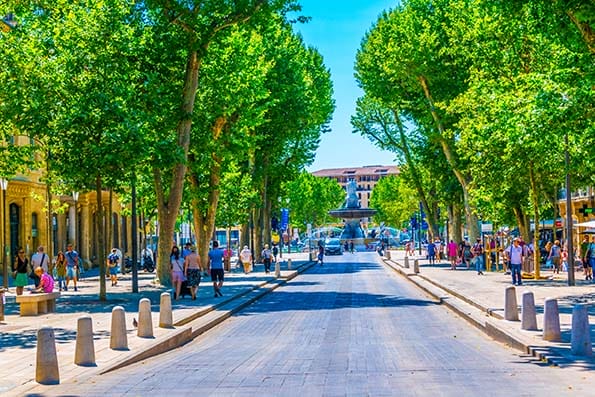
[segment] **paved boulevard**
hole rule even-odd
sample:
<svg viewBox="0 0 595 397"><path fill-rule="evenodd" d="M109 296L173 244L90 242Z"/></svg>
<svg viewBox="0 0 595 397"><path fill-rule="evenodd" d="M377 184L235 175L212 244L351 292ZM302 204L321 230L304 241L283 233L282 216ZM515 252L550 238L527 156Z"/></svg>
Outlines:
<svg viewBox="0 0 595 397"><path fill-rule="evenodd" d="M595 376L591 373L545 366L491 340L443 307L430 300L405 280L377 263L374 253L358 253L329 258L323 267L317 266L202 336L183 348L81 384L57 386L51 393L90 396L121 395L146 396L184 395L257 396L458 396L536 396L558 395L595 396Z"/></svg>

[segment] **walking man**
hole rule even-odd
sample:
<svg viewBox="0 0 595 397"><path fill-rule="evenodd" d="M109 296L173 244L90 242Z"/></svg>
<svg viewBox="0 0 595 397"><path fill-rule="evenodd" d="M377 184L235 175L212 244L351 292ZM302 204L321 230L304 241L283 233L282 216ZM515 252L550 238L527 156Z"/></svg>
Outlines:
<svg viewBox="0 0 595 397"><path fill-rule="evenodd" d="M223 296L221 290L223 283L224 279L223 256L223 250L219 249L219 244L217 240L214 240L212 244L212 249L210 250L208 255L209 259L209 265L210 273L213 284L214 293L214 297Z"/></svg>
<svg viewBox="0 0 595 397"><path fill-rule="evenodd" d="M73 250L72 244L67 244L67 251L65 255L67 263L67 271L66 284L65 291L67 291L70 280L72 280L74 287L74 291L78 291L77 286L78 275L79 261L79 257L77 252Z"/></svg>
<svg viewBox="0 0 595 397"><path fill-rule="evenodd" d="M509 247L505 249L504 253L510 269L512 276L512 285L522 285L521 267L525 256L523 248L519 243L519 238L514 238L512 243Z"/></svg>
<svg viewBox="0 0 595 397"><path fill-rule="evenodd" d="M268 244L265 244L263 249L261 253L265 270L265 273L270 273L271 262L272 258L272 253L270 249Z"/></svg>
<svg viewBox="0 0 595 397"><path fill-rule="evenodd" d="M429 264L433 265L435 264L436 250L436 244L435 246L434 242L430 241L427 246L427 249Z"/></svg>
<svg viewBox="0 0 595 397"><path fill-rule="evenodd" d="M479 275L483 275L483 245L480 238L477 238L475 243L472 248L472 252L474 257L473 259L475 262L477 273Z"/></svg>

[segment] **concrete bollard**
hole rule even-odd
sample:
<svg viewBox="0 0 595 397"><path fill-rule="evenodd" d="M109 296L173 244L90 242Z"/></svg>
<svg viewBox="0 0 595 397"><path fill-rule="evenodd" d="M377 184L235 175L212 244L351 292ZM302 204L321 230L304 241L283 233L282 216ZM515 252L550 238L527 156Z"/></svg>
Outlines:
<svg viewBox="0 0 595 397"><path fill-rule="evenodd" d="M539 328L537 326L536 311L534 299L534 294L529 291L525 291L522 295L521 327L524 330L536 330Z"/></svg>
<svg viewBox="0 0 595 397"><path fill-rule="evenodd" d="M281 275L280 265L280 261L278 259L275 263L275 277L279 278Z"/></svg>
<svg viewBox="0 0 595 397"><path fill-rule="evenodd" d="M41 384L47 385L60 384L59 371L55 341L55 335L52 327L43 327L38 330L37 337L36 370L35 381Z"/></svg>
<svg viewBox="0 0 595 397"><path fill-rule="evenodd" d="M505 320L512 321L519 321L518 313L518 309L516 295L516 290L514 286L508 286L505 291L505 299L504 316Z"/></svg>
<svg viewBox="0 0 595 397"><path fill-rule="evenodd" d="M139 301L139 311L138 330L137 335L140 337L153 338L153 329L151 311L151 303L148 298L144 298Z"/></svg>
<svg viewBox="0 0 595 397"><path fill-rule="evenodd" d="M77 331L75 353L74 364L82 366L96 366L95 356L92 319L90 316L83 316L78 319L77 326Z"/></svg>
<svg viewBox="0 0 595 397"><path fill-rule="evenodd" d="M561 335L559 315L559 311L558 307L557 300L553 298L547 298L544 302L544 316L543 335L543 339L549 341L561 341Z"/></svg>
<svg viewBox="0 0 595 397"><path fill-rule="evenodd" d="M420 273L419 261L420 260L416 259L414 261L414 273L416 274Z"/></svg>
<svg viewBox="0 0 595 397"><path fill-rule="evenodd" d="M167 292L163 292L160 297L160 309L159 328L173 328L173 315L172 310L171 295Z"/></svg>
<svg viewBox="0 0 595 397"><path fill-rule="evenodd" d="M588 309L588 305L584 304L577 304L573 307L572 316L571 341L571 352L573 355L584 356L593 356L593 351L591 341Z"/></svg>
<svg viewBox="0 0 595 397"><path fill-rule="evenodd" d="M291 270L292 268L292 259L290 258L287 259L287 264L288 270Z"/></svg>
<svg viewBox="0 0 595 397"><path fill-rule="evenodd" d="M409 258L406 256L405 255L404 262L404 268L407 268L411 267L409 265Z"/></svg>
<svg viewBox="0 0 595 397"><path fill-rule="evenodd" d="M125 320L125 312L123 306L117 306L112 309L111 329L110 340L110 349L117 350L128 350L127 340L127 336Z"/></svg>

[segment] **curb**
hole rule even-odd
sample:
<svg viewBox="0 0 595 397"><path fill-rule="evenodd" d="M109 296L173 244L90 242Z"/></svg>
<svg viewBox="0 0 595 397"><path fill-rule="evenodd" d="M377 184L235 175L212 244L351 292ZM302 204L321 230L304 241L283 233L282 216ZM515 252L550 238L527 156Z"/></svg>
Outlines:
<svg viewBox="0 0 595 397"><path fill-rule="evenodd" d="M555 366L566 366L571 365L573 361L564 356L553 353L550 345L536 345L500 326L496 321L504 321L502 316L491 309L478 304L471 299L419 274L407 273L399 263L392 259L380 258L384 264L401 275L428 294L493 339L531 356L545 363Z"/></svg>
<svg viewBox="0 0 595 397"><path fill-rule="evenodd" d="M288 282L313 266L316 262L306 262L293 270L290 274L285 277L275 278L269 281L265 281L249 290L237 295L232 296L227 299L184 318L174 323L174 327L187 326L180 329L176 329L174 333L164 338L154 345L148 348L109 366L99 372L100 375L119 369L177 348L187 343L221 323L236 313ZM216 313L216 309L224 309ZM229 305L233 307L225 309Z"/></svg>

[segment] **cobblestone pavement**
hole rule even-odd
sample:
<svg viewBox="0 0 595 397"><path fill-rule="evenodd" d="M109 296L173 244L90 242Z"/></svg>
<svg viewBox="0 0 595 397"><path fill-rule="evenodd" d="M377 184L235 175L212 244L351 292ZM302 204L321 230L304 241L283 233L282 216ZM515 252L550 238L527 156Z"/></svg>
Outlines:
<svg viewBox="0 0 595 397"><path fill-rule="evenodd" d="M185 346L155 358L80 383L64 384L47 389L49 395L105 396L114 395L147 396L180 395L221 396L537 396L554 395L594 396L595 380L591 371L553 367L492 340L380 263L374 253L357 253L327 259L323 267L317 266L271 293Z"/></svg>
<svg viewBox="0 0 595 397"><path fill-rule="evenodd" d="M308 264L306 254L284 254L284 260L281 264L281 278L277 279L273 273L265 274L262 264L255 265L255 271L247 275L238 269L226 274L222 298L214 298L212 284L208 278L202 282L195 302L188 297L173 302L173 312L174 328L159 328L159 297L166 289L154 284L154 274L144 273L139 274L139 293L131 293L131 275L122 276L115 287L108 286L107 301L98 301L99 277L90 270L79 284L79 291L63 292L56 305L56 312L33 316L21 317L16 303L13 288L7 298L5 321L0 323L0 396L17 396L52 393L52 386L42 386L35 382L37 337L39 327L48 326L54 328L60 377L60 382L66 385L99 374L117 366L136 361L144 357L155 355L184 343L190 338L190 333L201 327L209 328L229 315L230 311L279 285L298 273L288 269L287 258L292 258L295 269ZM73 363L78 317L92 316L96 366L88 367L78 366ZM129 350L113 350L109 348L111 316L112 308L117 305L122 306L126 309L126 324ZM149 298L152 302L154 338L139 338L132 320L138 317L138 303L140 298Z"/></svg>

